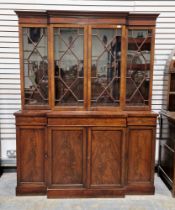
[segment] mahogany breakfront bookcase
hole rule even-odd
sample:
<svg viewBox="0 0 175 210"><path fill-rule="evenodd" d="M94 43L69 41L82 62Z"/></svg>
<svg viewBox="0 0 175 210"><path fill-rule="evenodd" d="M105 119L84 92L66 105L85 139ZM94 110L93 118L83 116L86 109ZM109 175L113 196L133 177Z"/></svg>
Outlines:
<svg viewBox="0 0 175 210"><path fill-rule="evenodd" d="M123 196L127 194L154 194L154 167L155 145L156 114L151 111L151 101L154 53L155 25L157 14L138 14L111 12L50 11L36 12L16 11L19 18L21 83L22 110L16 113L17 143L17 186L16 191L17 195L30 194L45 194L49 197L112 197Z"/></svg>

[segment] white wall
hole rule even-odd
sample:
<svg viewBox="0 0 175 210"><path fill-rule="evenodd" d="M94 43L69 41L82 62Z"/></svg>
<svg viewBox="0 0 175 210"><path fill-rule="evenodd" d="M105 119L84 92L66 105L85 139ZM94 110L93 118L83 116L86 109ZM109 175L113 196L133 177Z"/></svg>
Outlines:
<svg viewBox="0 0 175 210"><path fill-rule="evenodd" d="M84 10L117 11L144 12L152 13L156 12L161 14L157 20L156 33L155 58L153 90L152 109L157 112L161 109L163 102L163 94L166 94L167 83L167 79L163 77L166 63L168 57L175 45L175 1L88 1L84 0L80 1L76 0L69 1L63 0L21 0L0 0L0 128L1 150L1 154L3 165L11 164L15 164L14 159L7 156L7 150L15 150L16 146L15 129L15 122L13 113L21 108L19 67L18 28L18 19L14 11L15 10L69 10Z"/></svg>

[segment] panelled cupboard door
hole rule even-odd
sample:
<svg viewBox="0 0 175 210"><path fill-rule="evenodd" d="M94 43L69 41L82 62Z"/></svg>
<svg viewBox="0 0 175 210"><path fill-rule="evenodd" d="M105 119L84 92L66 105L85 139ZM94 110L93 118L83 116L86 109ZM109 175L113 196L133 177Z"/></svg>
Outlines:
<svg viewBox="0 0 175 210"><path fill-rule="evenodd" d="M89 130L88 155L89 158L90 156L90 162L91 166L89 168L89 173L88 180L89 178L90 187L114 187L122 185L122 181L123 173L122 165L124 168L124 160L123 156L124 148L124 131L123 129L119 129L112 127L100 128L96 127L98 128L93 128Z"/></svg>
<svg viewBox="0 0 175 210"><path fill-rule="evenodd" d="M85 148L86 141L85 136L85 131L83 128L79 127L65 127L61 128L51 128L49 131L49 179L50 187L54 187L55 186L60 187L60 188L65 186L69 187L83 187L86 172L85 171L85 157L86 153Z"/></svg>
<svg viewBox="0 0 175 210"><path fill-rule="evenodd" d="M154 128L148 127L139 127L141 128L135 127L133 127L129 129L128 140L128 184L141 184L148 183L152 182L153 176L154 152L155 145L154 136L155 132Z"/></svg>
<svg viewBox="0 0 175 210"><path fill-rule="evenodd" d="M19 138L17 138L17 142L18 156L20 156L20 160L18 157L18 169L20 178L20 182L24 183L28 182L27 183L31 182L36 183L36 182L41 183L45 181L44 172L45 167L44 164L44 157L45 137L45 128L37 126L33 127L22 127L18 128L17 133L18 136L19 134Z"/></svg>

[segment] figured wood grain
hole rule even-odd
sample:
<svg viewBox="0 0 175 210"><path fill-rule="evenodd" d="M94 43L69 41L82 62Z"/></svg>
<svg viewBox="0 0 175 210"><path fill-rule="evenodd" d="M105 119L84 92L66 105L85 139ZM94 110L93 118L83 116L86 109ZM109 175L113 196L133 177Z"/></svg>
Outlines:
<svg viewBox="0 0 175 210"><path fill-rule="evenodd" d="M45 134L45 130L42 128L21 128L20 131L20 139L18 139L19 143L20 153L20 180L23 182L44 182L44 154Z"/></svg>
<svg viewBox="0 0 175 210"><path fill-rule="evenodd" d="M74 129L76 130L53 130L52 133L52 165L51 174L52 172L52 185L56 184L57 185L64 185L79 184L83 184L83 134L83 130L78 130Z"/></svg>
<svg viewBox="0 0 175 210"><path fill-rule="evenodd" d="M150 182L152 178L152 162L153 160L152 153L153 147L152 149L153 134L153 130L148 128L144 128L139 129L135 128L131 128L129 131L128 140L128 183L143 182Z"/></svg>
<svg viewBox="0 0 175 210"><path fill-rule="evenodd" d="M121 184L121 168L122 168L121 164L122 160L121 161L122 145L122 131L120 130L108 130L106 127L106 130L92 130L91 139L92 143L91 148L91 186L98 186L102 185L106 186L119 185Z"/></svg>

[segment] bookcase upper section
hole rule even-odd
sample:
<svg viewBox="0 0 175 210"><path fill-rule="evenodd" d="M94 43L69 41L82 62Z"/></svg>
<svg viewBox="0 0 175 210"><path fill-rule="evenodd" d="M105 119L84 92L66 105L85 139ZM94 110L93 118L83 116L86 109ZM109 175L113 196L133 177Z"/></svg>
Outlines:
<svg viewBox="0 0 175 210"><path fill-rule="evenodd" d="M40 11L36 12L30 11L16 11L19 18L20 48L21 84L22 105L23 109L40 109L63 110L109 110L113 111L122 110L151 110L152 83L154 52L155 25L158 14L145 14L122 12L98 12L76 11Z"/></svg>

